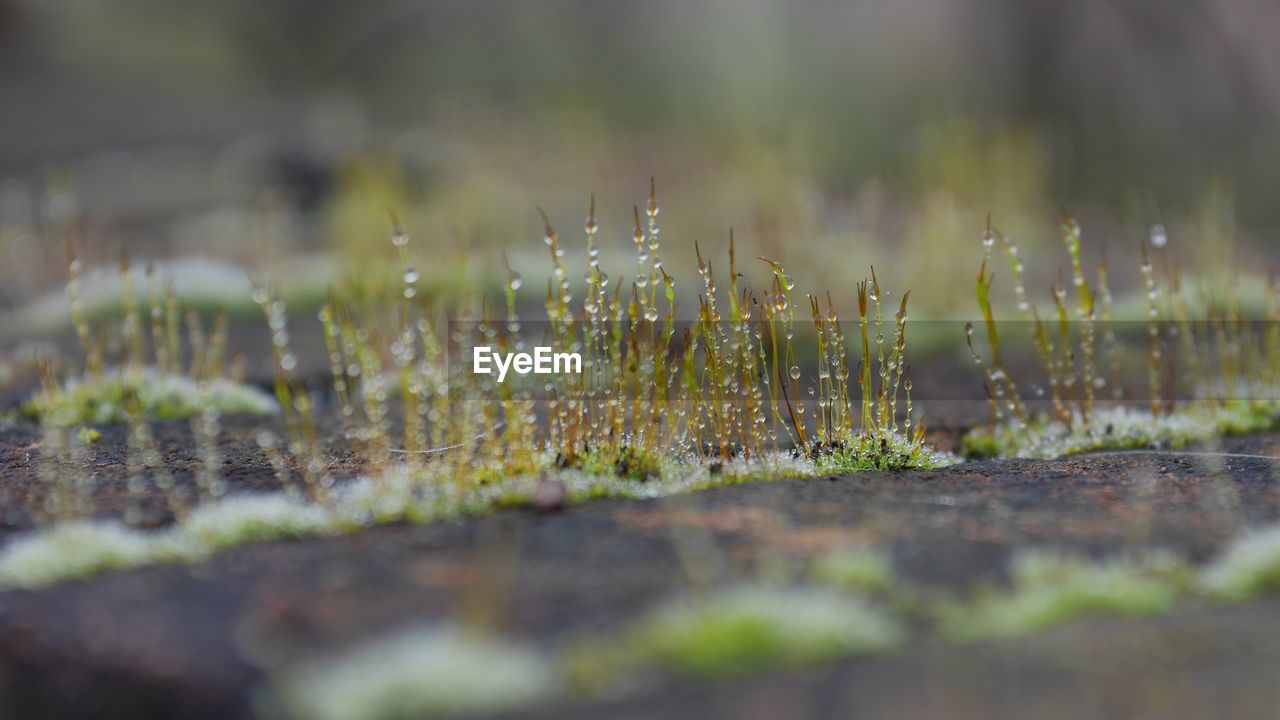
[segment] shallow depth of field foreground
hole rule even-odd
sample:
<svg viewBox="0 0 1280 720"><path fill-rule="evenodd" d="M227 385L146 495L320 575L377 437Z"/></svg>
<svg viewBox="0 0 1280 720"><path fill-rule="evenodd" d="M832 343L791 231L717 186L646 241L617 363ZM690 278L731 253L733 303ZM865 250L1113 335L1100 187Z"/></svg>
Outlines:
<svg viewBox="0 0 1280 720"><path fill-rule="evenodd" d="M0 717L242 720L663 717L1272 718L1280 696L1280 219L1269 188L1280 187L1280 68L1269 49L1280 15L1242 2L1134 9L1046 0L831 4L813 0L429 2L83 3L0 0L0 140Z"/></svg>

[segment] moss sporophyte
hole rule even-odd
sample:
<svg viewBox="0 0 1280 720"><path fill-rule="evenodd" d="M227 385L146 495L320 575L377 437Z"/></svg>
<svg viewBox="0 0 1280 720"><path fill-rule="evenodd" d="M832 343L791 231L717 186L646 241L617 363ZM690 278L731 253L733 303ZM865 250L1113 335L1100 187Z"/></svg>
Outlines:
<svg viewBox="0 0 1280 720"><path fill-rule="evenodd" d="M660 494L727 482L870 469L930 468L957 460L926 445L907 360L908 293L890 308L876 273L844 291L795 298L795 283L780 261L764 257L750 263L763 280L753 286L729 231L724 276L696 244L698 285L690 322L679 322L675 280L663 265L657 187L651 182L646 202L632 209L635 270L625 279L610 277L601 264L594 197L582 228L587 267L579 288L570 279L564 240L543 213L543 240L551 262L543 320L528 330L521 313L522 277L510 268L500 306L483 298L448 308L418 290L422 278L409 261L410 236L394 216L385 261L400 267L400 283L380 291L335 287L318 312L331 378L328 400L302 380L287 307L269 281L254 282L251 295L266 317L275 385L271 396L243 382L243 363L227 357L229 323L222 315L209 325L149 270L139 276L127 255L121 260L122 323L93 328L78 293L84 264L69 252L68 281L71 315L85 355L83 372L61 380L53 372L26 410L41 423L47 482L28 498L30 515L41 525L83 521L95 515L95 480L75 470L93 436L79 425L125 423L130 524L144 520L143 508L158 499L180 525L228 492L220 439L225 416L250 414L272 417L255 437L286 498L315 505L326 520L295 525L327 532L386 517L439 515L417 501L429 494L446 509L518 502L527 479L553 473L584 473L598 481L570 483L572 497ZM340 442L352 448L371 488L386 486L382 510L346 512L328 454L332 437L319 414L318 400L337 408ZM194 477L170 469L152 422L188 418L199 459ZM838 308L842 297L858 307L852 358ZM448 358L467 357L483 372L456 372ZM817 344L802 362L799 342L806 335ZM528 369L532 382L512 383L512 375ZM807 307L811 330L795 316Z"/></svg>
<svg viewBox="0 0 1280 720"><path fill-rule="evenodd" d="M975 325L964 328L970 355L983 374L989 402L989 421L965 436L966 454L1049 458L1091 450L1180 447L1227 434L1272 429L1280 425L1280 331L1280 290L1273 281L1260 316L1247 317L1239 301L1212 301L1187 289L1168 258L1168 235L1162 226L1153 227L1150 239L1141 244L1142 319L1129 325L1141 325L1146 390L1129 399L1120 372L1126 353L1120 343L1108 266L1104 256L1091 280L1085 268L1080 225L1064 211L1061 233L1070 267L1069 279L1061 277L1051 288L1052 312L1042 315L1025 289L1023 258L1015 243L990 226L981 234L985 257L977 276L976 295L986 342L985 352L977 347ZM994 282L993 253L999 241L1008 257L1018 321L1007 325L1011 329L1027 328L1042 379L1031 385L1041 397L1047 388L1048 410L1033 415L1001 345L1007 341L992 292Z"/></svg>
<svg viewBox="0 0 1280 720"><path fill-rule="evenodd" d="M146 274L146 293L138 293L127 257L122 263L125 315L115 343L90 326L77 298L82 265L73 257L67 271L72 318L84 348L84 373L65 380L51 379L27 408L41 423L50 464L42 490L30 499L32 515L42 524L93 516L93 481L73 469L92 440L76 426L122 422L127 425L129 489L138 499L158 494L179 520L227 492L219 441L223 416L248 413L274 416L257 440L286 496L328 507L340 482L332 470L318 399L337 409L341 443L351 445L371 483L443 492L485 505L519 499L523 480L556 471L600 478L583 496L653 494L744 479L869 470L926 469L957 461L927 445L908 358L909 292L890 302L875 269L851 287L799 297L782 261L763 257L743 264L730 230L723 273L696 242L697 303L681 313L673 278L663 264L657 189L651 184L648 198L631 213L635 270L621 281L602 267L594 197L581 230L586 269L576 288L566 262L566 243L545 214L541 216L551 270L543 302L545 319L533 324L521 314L524 279L509 267L501 304L482 298L447 308L418 290L422 278L409 262L410 236L394 217L385 261L400 266L399 283L381 292L336 288L318 312L331 378L327 400L301 380L288 309L268 281L255 284L252 294L268 323L274 382L273 398L242 382L237 364L226 359L228 322L183 313L175 295ZM1280 370L1280 333L1245 332L1236 306L1212 305L1206 323L1194 323L1183 293L1160 291L1154 247L1143 260L1151 402L1140 408L1120 406L1111 291L1105 263L1089 278L1079 224L1066 216L1061 227L1071 274L1052 288L1052 312L1043 317L1023 283L1023 258L1015 243L990 226L981 233L986 256L975 284L983 332L970 325L966 339L989 392L991 422L966 436L969 453L1048 456L1099 448L1182 444L1224 433L1272 427L1277 408L1248 389L1276 384ZM1047 411L1034 415L1009 357L1003 350L993 260L999 246L1010 261L1014 304L1030 330L1034 362L1045 374ZM189 416L200 460L195 478L178 477L168 468L150 422ZM1170 389L1178 382L1165 363L1176 344L1202 376L1179 379L1205 393L1200 403L1182 403ZM386 515L433 513L397 500ZM450 370L449 357L471 358L470 373ZM1174 336L1155 322L1166 315L1183 330ZM841 322L841 304L854 305L854 322ZM1280 317L1274 289L1269 317ZM527 368L532 382L511 382Z"/></svg>

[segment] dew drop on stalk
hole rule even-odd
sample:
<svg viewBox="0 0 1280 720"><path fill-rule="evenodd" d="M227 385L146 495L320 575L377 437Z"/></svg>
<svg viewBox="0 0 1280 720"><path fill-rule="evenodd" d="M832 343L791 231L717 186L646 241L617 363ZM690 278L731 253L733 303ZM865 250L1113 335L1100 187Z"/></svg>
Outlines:
<svg viewBox="0 0 1280 720"><path fill-rule="evenodd" d="M981 234L981 241L985 249L990 250L995 246L996 235L994 231L990 229L984 229Z"/></svg>
<svg viewBox="0 0 1280 720"><path fill-rule="evenodd" d="M790 375L793 380L799 380L801 372L799 367L796 365L792 365L789 372Z"/></svg>
<svg viewBox="0 0 1280 720"><path fill-rule="evenodd" d="M510 289L513 291L519 290L523 283L523 278L519 273L512 271L509 276L508 284Z"/></svg>
<svg viewBox="0 0 1280 720"><path fill-rule="evenodd" d="M649 307L645 313L645 317L648 321L653 322L657 321L659 314L656 307Z"/></svg>
<svg viewBox="0 0 1280 720"><path fill-rule="evenodd" d="M1161 224L1157 223L1152 226L1150 230L1150 243L1152 247L1159 248L1164 248L1167 244L1168 239L1165 227Z"/></svg>

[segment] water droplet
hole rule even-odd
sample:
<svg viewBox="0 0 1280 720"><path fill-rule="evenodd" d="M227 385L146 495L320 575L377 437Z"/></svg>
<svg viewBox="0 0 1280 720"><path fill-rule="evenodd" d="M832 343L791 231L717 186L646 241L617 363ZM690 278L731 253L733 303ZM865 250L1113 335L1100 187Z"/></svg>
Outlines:
<svg viewBox="0 0 1280 720"><path fill-rule="evenodd" d="M420 278L419 273L414 268L410 267L405 272L403 278L405 283L411 285L417 283Z"/></svg>
<svg viewBox="0 0 1280 720"><path fill-rule="evenodd" d="M790 369L790 375L793 380L798 380L801 373L800 369L797 365L793 365Z"/></svg>
<svg viewBox="0 0 1280 720"><path fill-rule="evenodd" d="M519 290L523 283L523 278L519 273L512 271L509 276L508 284L510 289L513 291Z"/></svg>
<svg viewBox="0 0 1280 720"><path fill-rule="evenodd" d="M645 313L645 317L648 321L652 322L656 322L659 316L658 310L654 307L650 307Z"/></svg>
<svg viewBox="0 0 1280 720"><path fill-rule="evenodd" d="M1150 228L1150 244L1156 248L1164 248L1167 244L1168 239L1165 227L1161 224L1157 223Z"/></svg>
<svg viewBox="0 0 1280 720"><path fill-rule="evenodd" d="M989 250L993 248L995 244L996 236L995 232L990 229L985 229L981 234L981 240L984 247Z"/></svg>

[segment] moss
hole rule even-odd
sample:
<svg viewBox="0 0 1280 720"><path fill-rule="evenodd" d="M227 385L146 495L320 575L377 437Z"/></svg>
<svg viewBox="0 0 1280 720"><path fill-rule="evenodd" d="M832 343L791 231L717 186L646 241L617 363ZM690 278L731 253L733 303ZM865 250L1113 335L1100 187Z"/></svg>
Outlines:
<svg viewBox="0 0 1280 720"><path fill-rule="evenodd" d="M1096 615L1140 616L1160 613L1172 609L1187 571L1182 564L1168 557L1159 556L1140 561L1118 558L1096 563L1041 551L1027 551L1013 558L1012 587L1009 591L991 592L981 596L972 605L947 607L943 613L942 631L947 637L962 641L1029 634L1081 616Z"/></svg>
<svg viewBox="0 0 1280 720"><path fill-rule="evenodd" d="M814 559L811 568L811 576L815 582L867 593L887 593L894 588L894 576L892 559L885 553L863 548L846 548L827 552Z"/></svg>
<svg viewBox="0 0 1280 720"><path fill-rule="evenodd" d="M102 439L102 433L95 428L84 426L77 431L77 438L86 445L90 445L94 444Z"/></svg>
<svg viewBox="0 0 1280 720"><path fill-rule="evenodd" d="M220 260L198 257L153 262L156 284L170 289L185 308L211 316L220 312L248 316L258 310L251 298L251 285L245 269ZM289 257L287 272L272 273L280 278L279 295L296 307L317 307L340 271L332 259L318 255ZM80 303L86 316L93 320L123 317L126 313L126 298L123 274L118 268L101 267L84 272L80 280ZM54 291L0 316L0 326L19 332L46 334L66 328L71 318L69 297L65 291ZM139 264L132 267L130 280L135 290L148 287L146 268Z"/></svg>
<svg viewBox="0 0 1280 720"><path fill-rule="evenodd" d="M1156 416L1147 411L1118 408L1097 411L1090 423L1079 423L1071 429L1062 423L1040 420L1025 429L1006 423L995 428L979 427L969 432L963 440L964 454L971 457L1016 457L1049 459L1088 452L1108 450L1178 448L1224 435L1247 433L1276 428L1279 423L1276 403L1257 401L1234 401L1225 403L1194 403L1172 414Z"/></svg>
<svg viewBox="0 0 1280 720"><path fill-rule="evenodd" d="M904 631L892 617L838 591L821 588L779 588L764 586L742 586L699 598L688 598L668 604L641 621L629 635L637 657L662 664L691 675L724 676L760 670L768 667L810 664L852 654L886 652L895 648L904 640Z"/></svg>
<svg viewBox="0 0 1280 720"><path fill-rule="evenodd" d="M566 467L572 467L592 474L610 476L626 479L642 481L663 476L669 468L670 463L658 450L651 448L642 448L632 445L622 445L615 448L593 448L578 456L571 462L561 462Z"/></svg>
<svg viewBox="0 0 1280 720"><path fill-rule="evenodd" d="M523 647L506 643L449 626L436 626L403 631L329 659L315 661L290 672L279 685L279 695L293 717L321 720L409 720L418 718L492 713L521 708L553 695L559 684L552 660Z"/></svg>
<svg viewBox="0 0 1280 720"><path fill-rule="evenodd" d="M567 503L606 498L656 498L747 481L766 481L815 475L817 470L811 461L786 457L768 457L703 464L687 458L665 462L661 474L642 480L570 469L552 470L500 480L476 487L457 486L448 465L435 464L414 468L396 466L376 476L357 479L336 488L323 504L296 500L283 493L234 495L200 507L165 533L139 533L109 524L151 549L146 552L123 554L111 562L90 563L84 570L77 564L55 566L27 577L23 572L0 577L0 586L50 583L95 572L167 561L197 561L223 549L245 543L353 532L364 527L399 522L425 523L506 507L526 505L538 481L548 474L564 483ZM47 535L50 545L59 543L58 528L33 534L28 540L39 544ZM13 542L0 551L0 566L9 561L9 554L27 552ZM182 550L177 556L170 550L175 546Z"/></svg>
<svg viewBox="0 0 1280 720"><path fill-rule="evenodd" d="M918 442L913 442L899 433L894 433L881 437L865 433L849 433L841 441L816 449L814 453L816 466L822 472L853 472L875 470L885 471L900 470L925 470L948 466L959 462L959 458Z"/></svg>
<svg viewBox="0 0 1280 720"><path fill-rule="evenodd" d="M336 518L324 506L297 501L279 493L240 495L202 506L191 513L180 525L183 539L204 553L246 543L313 536L333 532Z"/></svg>
<svg viewBox="0 0 1280 720"><path fill-rule="evenodd" d="M1227 600L1243 600L1264 591L1280 589L1280 526L1272 526L1264 529L1249 531L1233 541L1223 553L1203 570L1198 578L1200 587L1211 595Z"/></svg>
<svg viewBox="0 0 1280 720"><path fill-rule="evenodd" d="M24 407L28 415L56 425L119 423L126 419L125 398L137 397L146 416L153 419L178 419L196 415L205 400L223 414L271 414L279 410L276 402L267 394L255 388L224 378L210 380L204 395L196 381L188 377L159 372L151 368L138 371L113 371L100 377L86 376L69 380L58 388L40 392Z"/></svg>
<svg viewBox="0 0 1280 720"><path fill-rule="evenodd" d="M108 522L71 522L61 524L49 530L25 536L9 543L0 554L0 586L33 588L61 581L83 577L109 570L123 569L151 563L177 560L183 558L183 548L169 537L148 535L128 529L118 523Z"/></svg>

